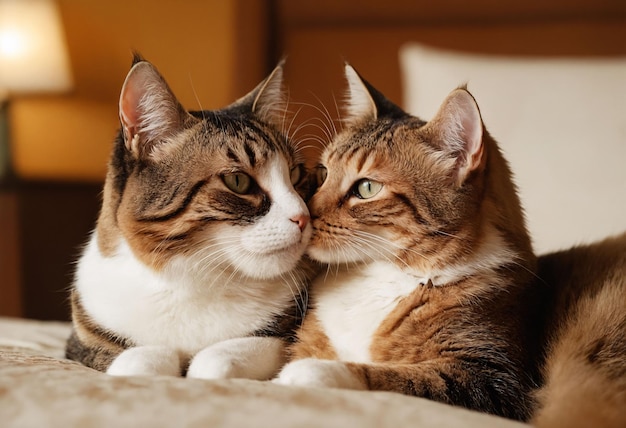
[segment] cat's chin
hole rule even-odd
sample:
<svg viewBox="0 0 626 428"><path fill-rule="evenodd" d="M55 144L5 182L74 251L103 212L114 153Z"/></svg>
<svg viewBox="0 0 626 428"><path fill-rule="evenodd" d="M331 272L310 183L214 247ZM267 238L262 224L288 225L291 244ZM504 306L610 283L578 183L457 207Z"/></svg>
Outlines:
<svg viewBox="0 0 626 428"><path fill-rule="evenodd" d="M299 243L281 249L263 253L250 253L236 261L234 264L239 272L241 272L250 277L257 279L271 279L285 274L295 269L305 252L305 245Z"/></svg>

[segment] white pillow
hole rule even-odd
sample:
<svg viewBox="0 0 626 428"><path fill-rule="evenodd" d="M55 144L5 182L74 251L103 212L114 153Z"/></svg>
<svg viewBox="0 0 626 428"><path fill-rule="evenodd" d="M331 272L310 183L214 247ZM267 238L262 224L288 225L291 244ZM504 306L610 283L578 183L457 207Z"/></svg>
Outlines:
<svg viewBox="0 0 626 428"><path fill-rule="evenodd" d="M626 58L606 59L567 59L521 58L467 54L430 48L417 44L408 44L400 50L400 60L403 77L405 109L425 120L429 120L450 91L465 83L478 102L485 125L500 146L511 165L518 186L536 251L540 253L594 240L626 230Z"/></svg>

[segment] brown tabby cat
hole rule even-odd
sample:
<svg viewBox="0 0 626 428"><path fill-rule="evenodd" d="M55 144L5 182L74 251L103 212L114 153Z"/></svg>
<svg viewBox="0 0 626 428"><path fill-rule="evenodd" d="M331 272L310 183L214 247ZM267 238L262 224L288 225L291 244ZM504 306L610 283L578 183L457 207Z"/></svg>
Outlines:
<svg viewBox="0 0 626 428"><path fill-rule="evenodd" d="M292 351L294 360L283 369L276 382L288 384L322 385L346 388L396 391L524 420L532 409L531 391L538 385L534 361L539 353L535 339L539 333L539 322L534 312L538 295L534 274L537 265L509 169L496 144L483 127L477 103L464 88L451 92L432 121L426 123L402 111L346 66L349 91L348 127L325 149L319 173L324 180L309 205L314 230L308 251L313 259L335 265L312 283L310 294L311 306Z"/></svg>
<svg viewBox="0 0 626 428"><path fill-rule="evenodd" d="M108 169L101 213L95 230L78 263L71 299L74 330L66 348L67 356L93 368L115 375L186 375L190 377L213 378L240 377L266 379L273 377L285 361L285 343L304 311L303 300L309 270L300 262L311 233L308 209L295 188L303 184L305 176L294 145L283 134L282 65L249 94L228 107L213 111L187 112L154 66L138 57L123 84L120 99L120 129Z"/></svg>
<svg viewBox="0 0 626 428"><path fill-rule="evenodd" d="M572 301L566 281L552 287L563 267L556 267L557 255L540 259L547 283L536 278L536 262L510 171L497 146L484 127L475 100L463 87L452 92L428 124L400 110L346 65L349 88L348 127L325 149L319 171L321 186L309 203L314 231L308 252L314 259L334 265L313 282L310 293L311 306L292 351L293 360L280 372L277 383L391 391L419 396L526 421L535 407L534 391L540 385L543 337L550 338L551 349L544 375L548 380L543 396L550 397L560 390L557 365L579 330L575 325L560 328ZM608 367L606 371L624 379L624 255L626 247L623 241L612 245L621 258L612 273L615 287L606 287L606 295L614 297L612 325L615 330L599 334L582 356ZM552 307L551 295L560 311L550 310L550 332L544 335L546 309ZM547 404L537 421L550 418L551 401L540 399ZM587 309L578 308L578 320Z"/></svg>

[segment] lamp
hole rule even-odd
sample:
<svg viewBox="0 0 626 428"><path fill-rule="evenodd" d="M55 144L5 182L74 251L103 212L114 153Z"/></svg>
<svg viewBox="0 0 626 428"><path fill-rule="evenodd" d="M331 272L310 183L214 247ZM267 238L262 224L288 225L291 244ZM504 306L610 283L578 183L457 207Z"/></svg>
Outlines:
<svg viewBox="0 0 626 428"><path fill-rule="evenodd" d="M72 85L68 54L63 35L60 16L56 3L52 0L0 0L0 178L6 175L9 163L8 144L8 126L7 111L9 98L21 94L47 93L68 91Z"/></svg>

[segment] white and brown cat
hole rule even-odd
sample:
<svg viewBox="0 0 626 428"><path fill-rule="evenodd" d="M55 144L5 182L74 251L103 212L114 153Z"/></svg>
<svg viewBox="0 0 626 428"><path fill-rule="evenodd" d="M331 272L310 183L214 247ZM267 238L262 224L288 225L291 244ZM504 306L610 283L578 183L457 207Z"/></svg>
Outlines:
<svg viewBox="0 0 626 428"><path fill-rule="evenodd" d="M429 123L403 112L358 75L350 66L345 66L349 89L347 126L324 150L318 172L321 185L309 203L313 233L308 251L312 258L330 265L310 286L310 309L291 351L293 360L281 372L275 381L282 384L394 391L526 421L536 409L535 390L548 378L545 396L549 396L555 374L553 356L547 356L548 368L542 371L546 347L559 351L557 327L568 317L568 303L560 302L558 311L551 306L562 287L549 281L537 280L537 264L509 168L494 140L485 129L476 101L464 87L451 92ZM622 359L613 372L624 379L624 313L626 291L624 285L626 238L621 241L621 276L612 277L619 282L608 293L618 299L614 336L596 342L599 354L613 346ZM545 330L548 308L551 331Z"/></svg>
<svg viewBox="0 0 626 428"><path fill-rule="evenodd" d="M123 86L119 104L121 131L116 139L105 182L103 202L97 226L80 259L71 295L73 331L66 348L67 357L113 375L182 375L204 378L241 377L259 379L272 378L285 361L285 344L303 314L309 268L300 261L311 234L308 209L295 188L305 182L305 173L294 146L281 131L284 104L281 91L282 64L251 93L222 110L189 112L184 109L154 66L137 56Z"/></svg>

